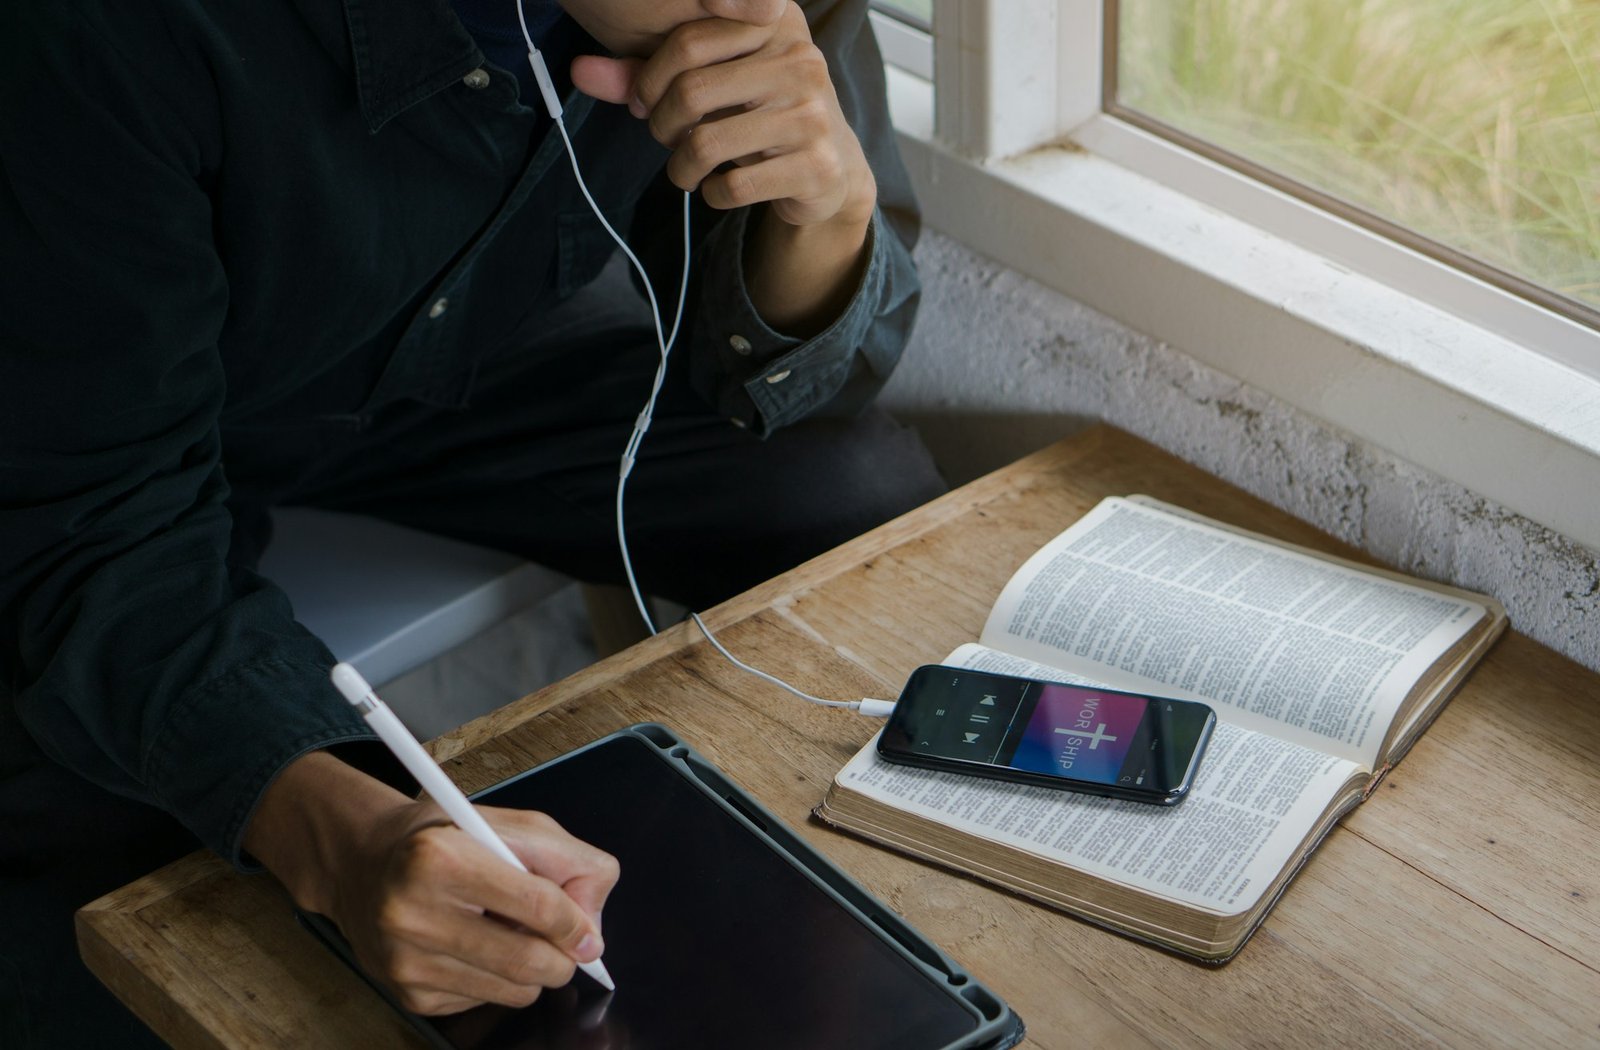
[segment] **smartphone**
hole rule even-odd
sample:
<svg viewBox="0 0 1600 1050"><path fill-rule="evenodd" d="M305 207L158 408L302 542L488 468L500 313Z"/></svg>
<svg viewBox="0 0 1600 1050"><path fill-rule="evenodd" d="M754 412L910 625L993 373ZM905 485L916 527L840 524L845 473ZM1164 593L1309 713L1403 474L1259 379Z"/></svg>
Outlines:
<svg viewBox="0 0 1600 1050"><path fill-rule="evenodd" d="M1189 790L1216 722L1214 710L1202 703L929 664L912 673L880 737L877 750L886 761L1155 804L1172 805L1181 801Z"/></svg>

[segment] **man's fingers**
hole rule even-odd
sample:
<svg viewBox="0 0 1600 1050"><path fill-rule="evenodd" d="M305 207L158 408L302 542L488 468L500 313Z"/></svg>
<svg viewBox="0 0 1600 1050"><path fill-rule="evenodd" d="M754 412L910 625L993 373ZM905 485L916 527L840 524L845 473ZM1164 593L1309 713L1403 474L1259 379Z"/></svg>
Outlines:
<svg viewBox="0 0 1600 1050"><path fill-rule="evenodd" d="M541 876L516 872L501 864L503 872L484 872L486 877L473 886L463 887L472 899L491 912L542 937L569 956L585 962L599 957L603 948L599 932L589 914L572 899L560 885Z"/></svg>
<svg viewBox="0 0 1600 1050"><path fill-rule="evenodd" d="M680 77L711 73L713 67L755 53L772 38L771 28L715 19L706 19L688 23L675 30L639 71L634 87L637 97L648 111L652 111Z"/></svg>
<svg viewBox="0 0 1600 1050"><path fill-rule="evenodd" d="M408 891L390 898L385 912L394 935L415 942L421 929L438 923L439 917L426 903L428 893L444 893L458 908L488 910L546 939L579 961L590 961L602 952L601 938L589 911L569 896L560 883L586 877L609 885L615 881L616 860L567 834L553 820L542 814L484 808L483 812L530 871L519 871L454 826L430 827L413 834L407 842L403 881Z"/></svg>
<svg viewBox="0 0 1600 1050"><path fill-rule="evenodd" d="M495 877L482 890L481 905L544 936L581 961L590 961L601 953L600 935L595 919L620 874L619 864L612 856L566 833L554 820L541 813L485 807L481 811L528 868L532 877L512 871L494 871Z"/></svg>
<svg viewBox="0 0 1600 1050"><path fill-rule="evenodd" d="M830 180L823 172L824 165L814 153L788 153L750 166L737 167L708 177L700 185L701 196L713 209L728 210L770 201L784 221L792 225L806 225L826 218L838 211L838 201L831 198L842 193L837 180Z"/></svg>
<svg viewBox="0 0 1600 1050"><path fill-rule="evenodd" d="M558 987L570 982L576 966L561 956L565 964L564 975L526 983L508 980L502 976L448 955L419 953L414 956L399 960L392 967L390 977L400 992L402 1004L412 1012L429 1015L452 1013L483 1003L493 1003L513 1007L524 1007L534 1002L546 987Z"/></svg>
<svg viewBox="0 0 1600 1050"><path fill-rule="evenodd" d="M620 104L632 104L636 97L635 81L645 62L636 58L609 58L601 56L585 55L574 58L570 70L574 87L597 100ZM635 116L644 116L644 111L635 111Z"/></svg>
<svg viewBox="0 0 1600 1050"><path fill-rule="evenodd" d="M788 0L702 0L702 8L714 17L764 26L776 23L784 14L789 5Z"/></svg>
<svg viewBox="0 0 1600 1050"><path fill-rule="evenodd" d="M412 988L396 988L396 994L402 1008L414 1014L425 1016L440 1016L458 1013L482 1005L484 1001L430 989Z"/></svg>
<svg viewBox="0 0 1600 1050"><path fill-rule="evenodd" d="M435 823L441 816L433 804L409 803L401 820L389 822L386 843L377 854L377 893L360 897L363 906L337 917L363 967L391 985L413 1011L432 1014L454 1012L484 1002L526 1005L544 988L568 984L577 963L593 960L603 952L598 926L599 911L619 874L616 859L568 835L554 820L543 814L485 807L481 811L530 871L523 872L452 824Z"/></svg>
<svg viewBox="0 0 1600 1050"><path fill-rule="evenodd" d="M620 875L619 864L611 855L569 834L552 818L540 812L492 807L480 807L484 816L531 871L559 884L582 878L604 883L608 892Z"/></svg>
<svg viewBox="0 0 1600 1050"><path fill-rule="evenodd" d="M794 104L793 86L781 65L762 56L754 56L744 61L688 70L680 75L661 98L650 107L648 119L652 136L670 149L678 149L688 132L708 121L757 109L779 109Z"/></svg>
<svg viewBox="0 0 1600 1050"><path fill-rule="evenodd" d="M762 158L794 149L805 141L788 122L777 118L769 111L755 111L699 125L682 141L669 159L666 171L669 179L682 190L694 190L720 166L751 156Z"/></svg>
<svg viewBox="0 0 1600 1050"><path fill-rule="evenodd" d="M699 125L668 161L667 174L674 184L685 190L699 189L707 203L723 210L763 202L794 198L799 201L820 200L841 191L847 164L832 137L812 132L811 125L826 121L820 102L811 99L790 108L817 112L776 114L764 109ZM717 173L730 162L736 167Z"/></svg>
<svg viewBox="0 0 1600 1050"><path fill-rule="evenodd" d="M562 889L590 918L597 930L601 930L601 914L607 899L616 882L615 877L608 877L603 876L582 876L569 880L561 885Z"/></svg>
<svg viewBox="0 0 1600 1050"><path fill-rule="evenodd" d="M404 949L448 956L518 986L561 986L570 980L576 963L571 956L539 935L486 914L460 907L453 907L451 913L436 915L436 921L411 933Z"/></svg>

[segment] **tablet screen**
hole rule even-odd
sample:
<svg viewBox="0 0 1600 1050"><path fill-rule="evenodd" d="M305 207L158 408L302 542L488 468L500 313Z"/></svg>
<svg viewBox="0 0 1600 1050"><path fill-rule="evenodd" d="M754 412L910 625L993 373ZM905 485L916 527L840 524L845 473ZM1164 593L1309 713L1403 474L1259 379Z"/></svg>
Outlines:
<svg viewBox="0 0 1600 1050"><path fill-rule="evenodd" d="M609 994L583 974L524 1010L486 1007L430 1022L450 1045L477 1050L581 1048L599 1050L840 1047L909 1050L948 1046L974 1031L981 1022L766 843L706 796L637 737L620 737L475 798L478 803L543 810L573 834L616 855L622 875L604 910L605 958L619 990Z"/></svg>

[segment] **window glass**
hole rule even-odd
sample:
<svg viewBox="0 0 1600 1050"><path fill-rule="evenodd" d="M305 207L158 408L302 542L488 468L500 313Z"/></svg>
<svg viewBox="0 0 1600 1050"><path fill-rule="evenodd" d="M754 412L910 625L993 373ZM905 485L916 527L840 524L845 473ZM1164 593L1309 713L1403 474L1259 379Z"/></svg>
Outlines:
<svg viewBox="0 0 1600 1050"><path fill-rule="evenodd" d="M1110 109L1164 124L1590 308L1600 307L1600 0L1118 0L1107 21L1117 32Z"/></svg>
<svg viewBox="0 0 1600 1050"><path fill-rule="evenodd" d="M901 18L921 27L926 28L931 25L933 0L872 0L871 7L892 16Z"/></svg>

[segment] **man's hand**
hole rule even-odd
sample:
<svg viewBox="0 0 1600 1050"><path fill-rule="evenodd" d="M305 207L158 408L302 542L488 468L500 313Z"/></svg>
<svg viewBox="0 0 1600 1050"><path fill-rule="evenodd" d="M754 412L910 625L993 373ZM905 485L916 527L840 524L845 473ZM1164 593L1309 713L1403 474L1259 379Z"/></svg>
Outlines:
<svg viewBox="0 0 1600 1050"><path fill-rule="evenodd" d="M757 25L771 25L780 18L788 5L788 0L561 0L561 6L592 36L607 49L618 55L642 58L652 55L660 48L670 33L687 22L708 18L718 18Z"/></svg>
<svg viewBox="0 0 1600 1050"><path fill-rule="evenodd" d="M366 971L392 986L405 1008L421 1014L453 1013L488 1002L520 1007L533 1002L544 990L570 982L577 963L601 956L600 912L619 874L615 858L570 836L553 819L539 813L483 807L483 815L531 871L518 872L454 826L434 804L415 802L321 751L293 762L269 789L247 831L245 847L281 879L301 907L327 915L337 923Z"/></svg>
<svg viewBox="0 0 1600 1050"><path fill-rule="evenodd" d="M792 225L809 225L839 218L864 226L875 203L875 184L859 143L843 116L822 53L815 47L801 9L791 1L770 25L714 17L691 20L673 30L647 60L579 56L571 70L576 87L602 100L629 105L636 116L647 117L653 137L674 152L667 169L669 178L683 190L699 189L709 205L726 210L769 201L780 218Z"/></svg>
<svg viewBox="0 0 1600 1050"><path fill-rule="evenodd" d="M648 120L653 137L673 151L666 172L673 183L686 190L698 189L706 203L719 210L766 204L748 247L746 276L753 301L769 324L793 331L821 328L847 302L876 201L876 184L858 139L844 117L822 53L813 43L803 12L792 1L776 5L770 0L702 0L701 10L727 9L724 17L695 17L671 28L647 59L579 56L571 66L574 86L600 100L628 105L635 115ZM581 22L613 7L606 0L575 0L567 6Z"/></svg>

